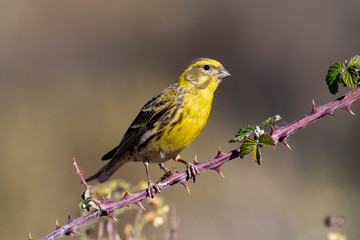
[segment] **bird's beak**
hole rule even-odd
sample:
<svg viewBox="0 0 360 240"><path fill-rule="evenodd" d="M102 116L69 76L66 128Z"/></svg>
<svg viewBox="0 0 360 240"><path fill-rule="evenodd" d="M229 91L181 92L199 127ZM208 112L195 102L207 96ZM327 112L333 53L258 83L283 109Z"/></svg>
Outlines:
<svg viewBox="0 0 360 240"><path fill-rule="evenodd" d="M222 67L217 74L217 76L219 79L223 79L232 75L223 67Z"/></svg>

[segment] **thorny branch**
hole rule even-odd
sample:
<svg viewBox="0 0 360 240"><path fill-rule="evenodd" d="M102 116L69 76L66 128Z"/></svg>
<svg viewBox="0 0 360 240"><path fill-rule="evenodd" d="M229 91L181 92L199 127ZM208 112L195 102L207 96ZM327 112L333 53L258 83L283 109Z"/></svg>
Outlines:
<svg viewBox="0 0 360 240"><path fill-rule="evenodd" d="M57 225L55 231L42 239L42 240L53 239L57 239L66 235L72 235L77 233L80 228L88 225L89 223L98 219L102 216L106 216L114 219L115 212L121 208L134 203L143 209L141 202L147 197L146 189L132 194L127 192L123 197L123 198L117 201L112 201L107 198L100 205L100 209L74 220L72 220L69 216L67 225L61 226ZM343 96L329 103L322 106L316 106L313 101L312 111L301 118L285 126L280 127L273 125L270 136L274 139L276 143L280 142L289 147L286 140L293 132L326 115L333 115L333 112L337 109L344 109L353 114L350 108L351 104L360 97L360 87L356 87L355 89ZM211 170L215 170L221 175L220 167L226 162L239 157L240 152L240 148L224 153L219 149L218 154L213 159L200 163L195 160L195 163L200 173ZM162 190L178 183L182 184L189 192L187 184L188 176L186 171L182 172L173 172L163 181L158 183L159 190Z"/></svg>
<svg viewBox="0 0 360 240"><path fill-rule="evenodd" d="M301 118L285 126L279 127L275 125L272 127L272 131L270 136L274 139L275 143L280 142L284 144L291 149L287 142L287 139L291 134L314 121L324 116L329 115L334 115L334 111L338 109L344 109L350 113L350 114L355 115L351 110L350 107L353 102L360 98L360 85L353 90L343 96L338 98L333 101L321 106L316 106L314 100L312 104L312 110L307 114Z"/></svg>

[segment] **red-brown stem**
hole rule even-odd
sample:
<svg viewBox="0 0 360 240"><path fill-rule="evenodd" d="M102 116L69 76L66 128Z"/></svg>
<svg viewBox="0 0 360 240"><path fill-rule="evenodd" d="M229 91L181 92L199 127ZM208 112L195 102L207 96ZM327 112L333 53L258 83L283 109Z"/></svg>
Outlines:
<svg viewBox="0 0 360 240"><path fill-rule="evenodd" d="M77 159L73 158L73 164L75 168L77 173L80 177L82 182L87 190L88 190L90 195L92 196L93 200L95 203L99 208L100 210L101 206L101 202L96 198L94 194L91 190L91 187L87 184L85 179L84 179L82 171L80 170L76 162L76 160Z"/></svg>
<svg viewBox="0 0 360 240"><path fill-rule="evenodd" d="M355 89L341 97L340 97L333 101L321 106L316 106L313 102L312 111L307 114L301 118L285 126L280 127L274 126L270 135L274 139L276 144L278 141L287 145L286 139L293 133L297 130L324 116L327 115L333 115L333 112L338 109L344 109L353 114L349 106L356 100L360 98L360 87L356 87Z"/></svg>

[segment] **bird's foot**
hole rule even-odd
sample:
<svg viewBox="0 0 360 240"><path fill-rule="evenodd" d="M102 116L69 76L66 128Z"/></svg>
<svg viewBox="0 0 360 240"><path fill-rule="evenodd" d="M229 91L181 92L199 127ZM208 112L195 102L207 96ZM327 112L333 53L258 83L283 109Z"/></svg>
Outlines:
<svg viewBox="0 0 360 240"><path fill-rule="evenodd" d="M182 163L186 165L187 169L187 172L188 176L187 180L192 178L193 179L193 183L195 182L196 178L195 176L199 174L201 174L200 173L196 165L195 165L197 162L196 157L195 155L195 159L194 164L193 164L182 159L181 159L179 155L175 157L174 160Z"/></svg>
<svg viewBox="0 0 360 240"><path fill-rule="evenodd" d="M150 180L148 181L147 196L151 197L149 198L154 198L154 197L156 193L160 193L161 192L159 187L153 182Z"/></svg>
<svg viewBox="0 0 360 240"><path fill-rule="evenodd" d="M188 179L192 179L191 178L193 179L193 183L195 182L196 178L195 176L199 174L200 174L198 169L196 165L189 162L186 163L187 169Z"/></svg>

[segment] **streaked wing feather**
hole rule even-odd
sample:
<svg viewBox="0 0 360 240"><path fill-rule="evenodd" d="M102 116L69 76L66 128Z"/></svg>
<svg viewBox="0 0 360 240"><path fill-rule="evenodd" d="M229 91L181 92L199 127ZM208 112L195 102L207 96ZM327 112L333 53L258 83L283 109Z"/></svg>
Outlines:
<svg viewBox="0 0 360 240"><path fill-rule="evenodd" d="M170 107L172 105L177 93L176 91L172 89L172 90L163 91L154 97L146 104L144 106L140 111L139 113L129 128L133 128L140 127L149 123L154 117L155 116L162 112L166 112Z"/></svg>
<svg viewBox="0 0 360 240"><path fill-rule="evenodd" d="M134 144L138 143L144 133L148 130L152 128L153 124L171 108L177 95L177 91L173 89L168 89L160 93L153 98L147 103L143 107L125 134L119 145L117 150L113 157L114 158L121 155Z"/></svg>

